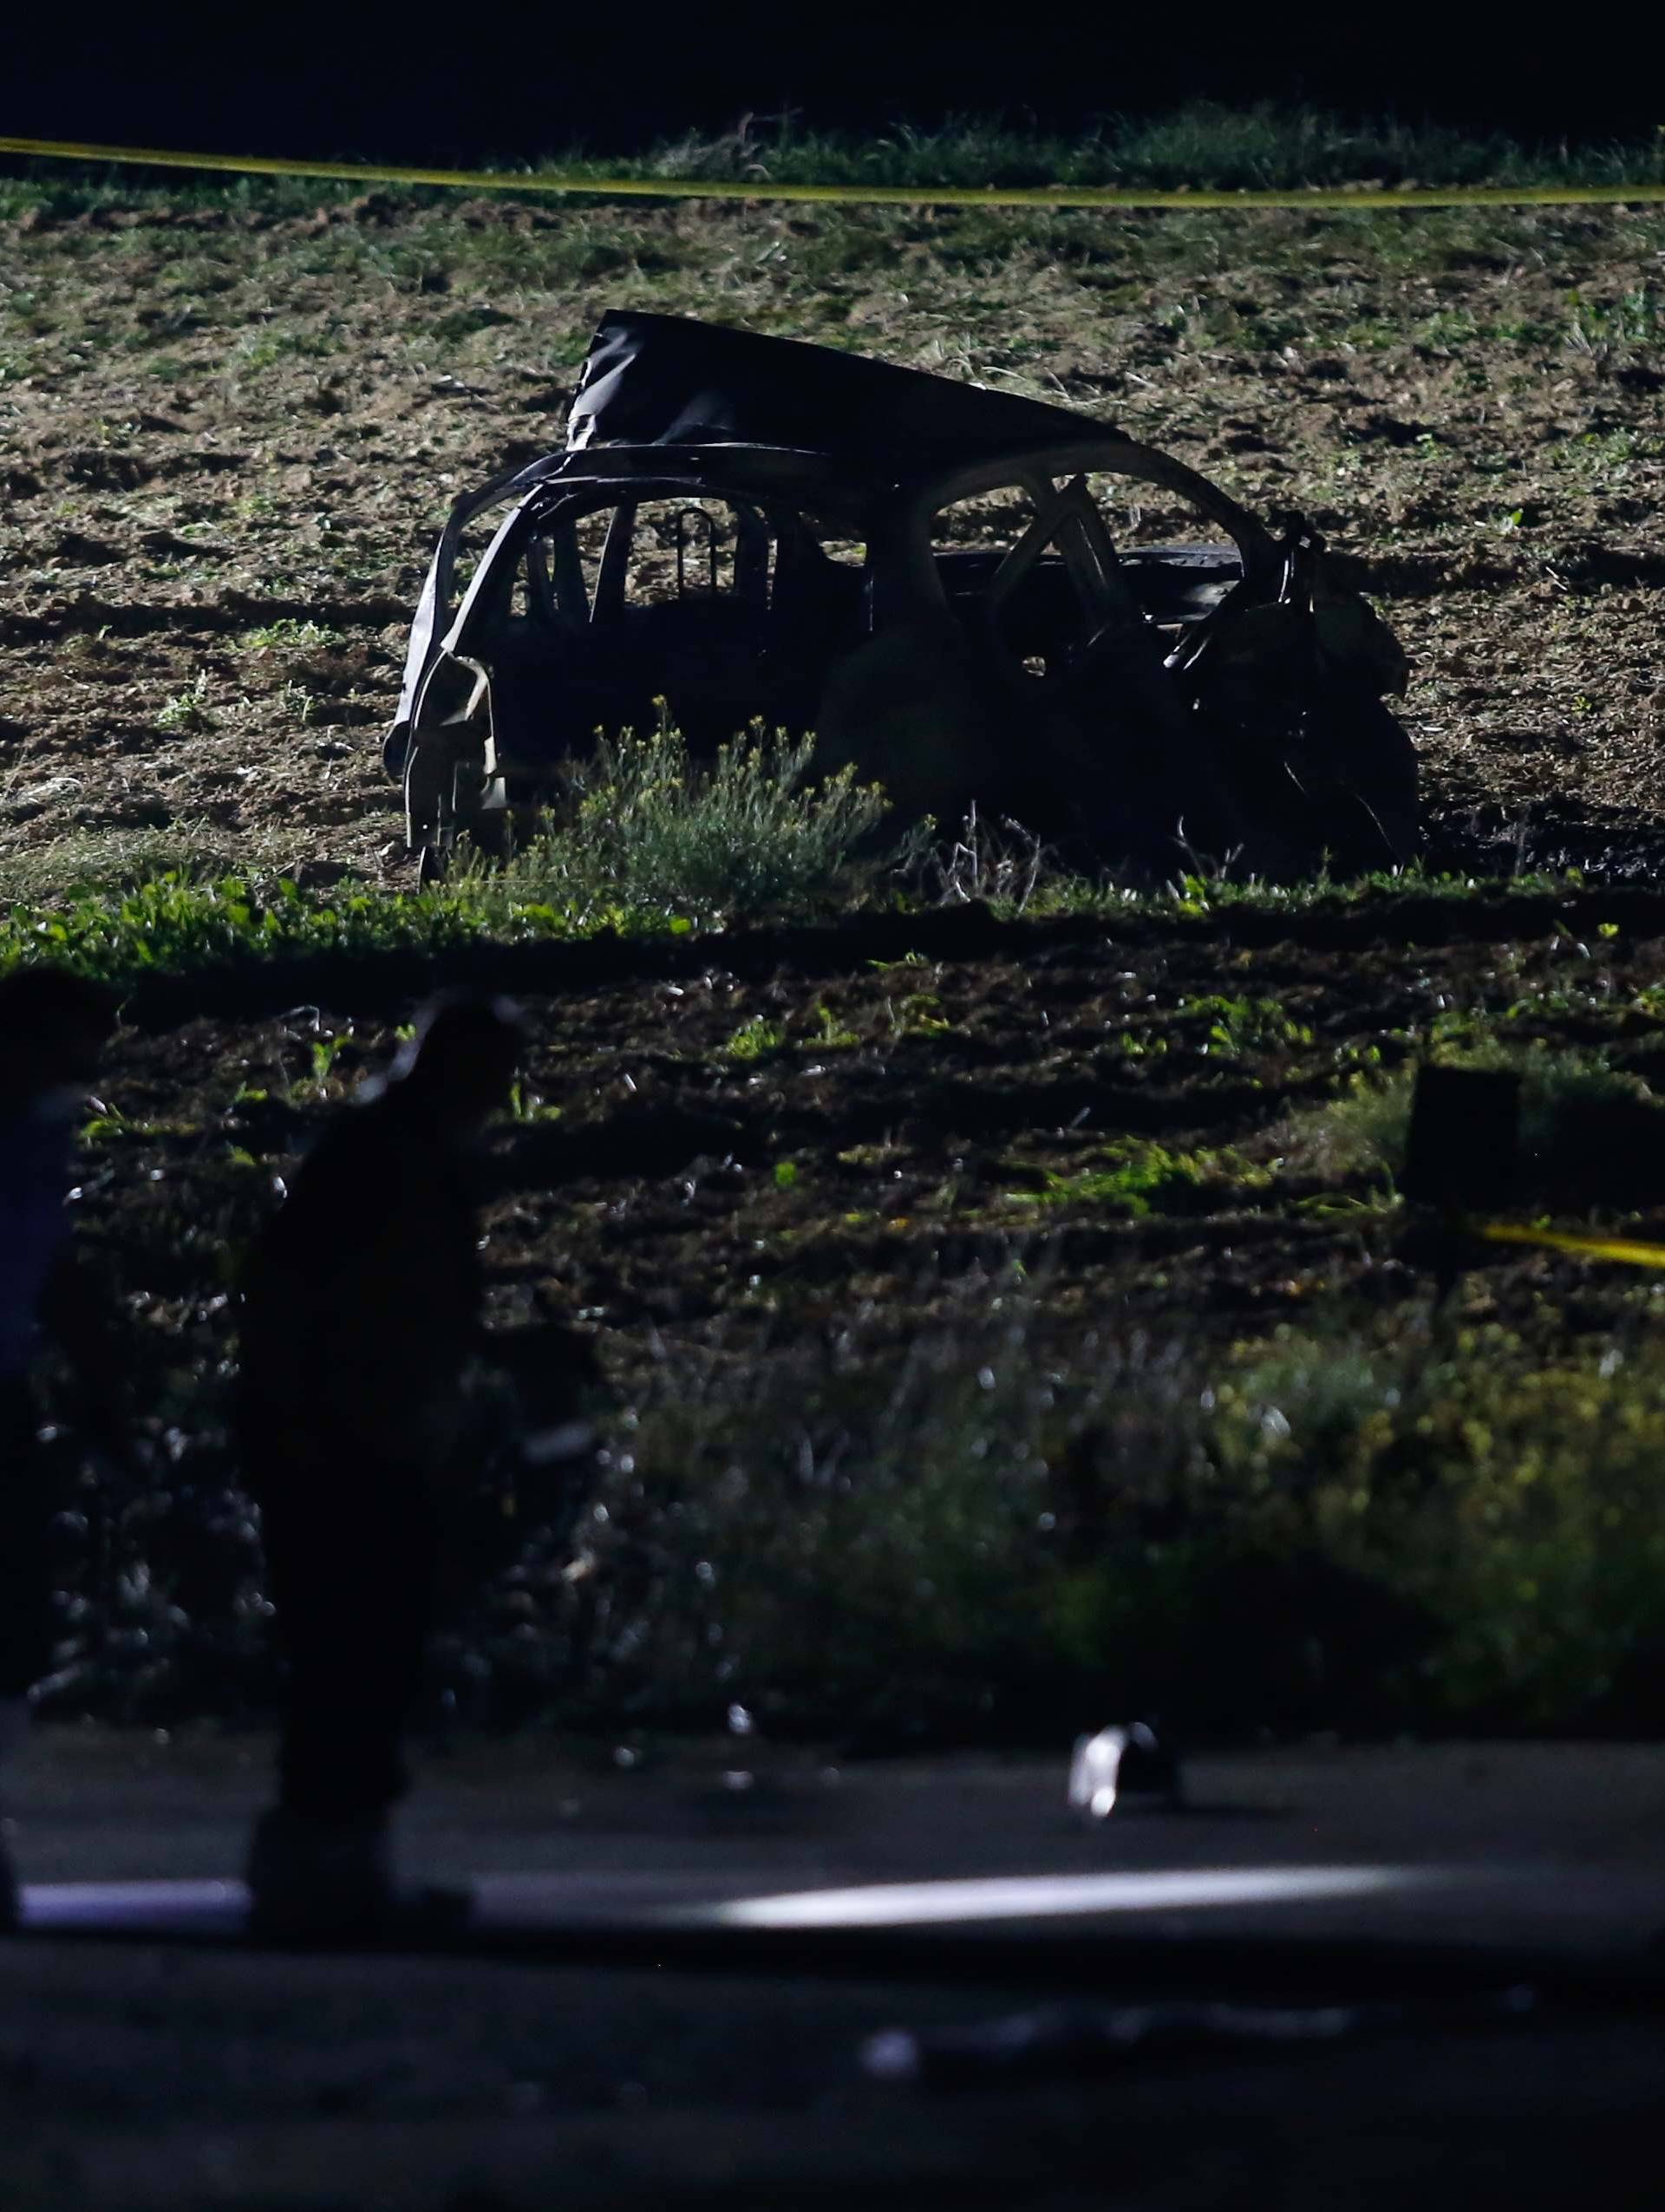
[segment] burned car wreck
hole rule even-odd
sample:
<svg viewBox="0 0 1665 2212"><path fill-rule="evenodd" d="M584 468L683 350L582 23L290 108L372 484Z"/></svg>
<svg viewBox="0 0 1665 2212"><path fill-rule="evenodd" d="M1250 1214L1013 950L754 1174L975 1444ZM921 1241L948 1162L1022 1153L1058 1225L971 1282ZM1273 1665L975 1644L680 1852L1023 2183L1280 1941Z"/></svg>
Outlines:
<svg viewBox="0 0 1665 2212"><path fill-rule="evenodd" d="M1382 700L1407 680L1400 646L1297 516L1268 527L1190 467L1071 410L814 346L663 316L606 315L584 364L561 450L497 478L456 502L434 554L413 626L400 706L383 756L404 789L408 836L432 878L460 834L492 851L552 800L565 762L606 734L653 727L661 701L697 757L752 726L814 733L819 772L847 764L886 788L898 818L955 825L971 806L1109 864L1166 875L1187 852L1265 875L1392 866L1419 848L1415 751ZM508 512L462 584L470 528L500 506Z"/></svg>

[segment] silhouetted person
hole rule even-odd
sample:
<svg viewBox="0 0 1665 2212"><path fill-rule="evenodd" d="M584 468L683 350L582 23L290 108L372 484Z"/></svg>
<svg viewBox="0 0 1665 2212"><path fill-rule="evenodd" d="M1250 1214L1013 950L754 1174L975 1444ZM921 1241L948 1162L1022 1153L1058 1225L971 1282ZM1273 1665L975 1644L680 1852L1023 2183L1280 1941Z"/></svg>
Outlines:
<svg viewBox="0 0 1665 2212"><path fill-rule="evenodd" d="M401 1741L419 1683L438 1565L441 1496L461 1422L463 1375L482 1338L483 1281L467 1164L472 1142L510 1095L522 1033L506 1002L459 995L431 1007L386 1079L369 1083L325 1131L251 1256L242 1318L241 1445L248 1482L261 1507L270 1588L291 1669L277 1805L256 1828L249 1869L253 1928L282 1937L350 1940L385 1930L399 1905L389 1863L389 1811L406 1786Z"/></svg>
<svg viewBox="0 0 1665 2212"><path fill-rule="evenodd" d="M62 1503L36 1436L39 1419L31 1375L43 1333L54 1338L69 1362L75 1387L74 1424L89 1446L121 1452L125 1379L114 1313L72 1252L67 1205L75 1132L96 1075L99 1057L114 1027L116 998L102 986L43 965L15 969L0 979L0 1765L25 1734L29 1689L50 1667L53 1641L50 1530ZM3 1829L0 1827L0 1927L15 1922L17 1895Z"/></svg>

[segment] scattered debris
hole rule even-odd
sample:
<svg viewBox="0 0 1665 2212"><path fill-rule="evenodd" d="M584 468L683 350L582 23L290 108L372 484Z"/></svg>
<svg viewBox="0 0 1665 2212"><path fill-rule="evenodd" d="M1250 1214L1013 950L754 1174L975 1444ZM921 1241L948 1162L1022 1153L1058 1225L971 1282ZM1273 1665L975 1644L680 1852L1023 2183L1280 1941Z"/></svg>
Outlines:
<svg viewBox="0 0 1665 2212"><path fill-rule="evenodd" d="M1068 1791L1069 1806L1087 1823L1107 1819L1126 1796L1135 1793L1149 1800L1159 1796L1172 1806L1181 1802L1182 1785L1178 1761L1149 1726L1140 1721L1127 1727L1112 1726L1076 1740L1072 1758Z"/></svg>
<svg viewBox="0 0 1665 2212"><path fill-rule="evenodd" d="M1289 2006L1185 2000L1109 2007L1059 2005L973 2026L927 2032L891 2028L873 2036L862 2046L863 2068L875 2079L941 2089L1075 2078L1111 2072L1130 2059L1222 2051L1288 2052L1292 2047L1330 2046L1374 2034L1425 2031L1432 2027L1500 2026L1524 2019L1537 2008L1536 1993L1520 1985L1440 2004L1368 2003Z"/></svg>

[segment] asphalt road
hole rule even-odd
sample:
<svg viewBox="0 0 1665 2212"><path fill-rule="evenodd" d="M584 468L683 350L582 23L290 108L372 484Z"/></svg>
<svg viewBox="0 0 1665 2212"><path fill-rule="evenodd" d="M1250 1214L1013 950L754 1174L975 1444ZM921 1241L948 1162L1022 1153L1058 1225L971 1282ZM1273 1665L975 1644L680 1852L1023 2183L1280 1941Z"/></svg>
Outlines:
<svg viewBox="0 0 1665 2212"><path fill-rule="evenodd" d="M846 1768L734 1740L617 1765L608 1747L467 1746L428 1765L405 1822L410 1872L480 1882L482 1947L459 1956L314 1957L258 1953L237 1942L235 1876L247 1823L263 1799L268 1746L237 1739L155 1740L56 1732L36 1745L16 1777L17 1853L42 1922L82 1920L77 1935L29 1934L0 1946L0 2205L433 2206L916 2203L930 2191L971 2205L1401 2204L1408 2190L1438 2203L1506 2185L1517 2203L1651 2202L1628 2178L1650 2139L1665 2042L1665 2005L1629 1986L1665 1916L1665 1753L1652 1747L1524 1745L1303 1750L1190 1761L1184 1811L1125 1807L1086 1831L1063 1809L1064 1759L957 1759ZM1360 1959L1418 1955L1426 1940L1467 1948L1451 2009L1417 2010L1378 2036L1206 2053L1126 2052L1091 2079L996 2077L952 2095L871 2078L860 2061L868 2038L898 2026L930 2035L1052 2000L1113 2005L1198 1992L1285 2006L1375 1996ZM1549 1976L1536 2008L1505 2022L1468 2014L1462 1994L1507 1987L1529 1954L1616 1972L1619 1995L1579 1999ZM1290 1935L1339 1961L1331 1990L1289 1980ZM1245 1967L1235 1935L1274 1941L1264 1969ZM101 1894L80 1885L158 1882L207 1886ZM186 1941L134 1923L172 1909ZM797 1951L724 1951L761 1936Z"/></svg>

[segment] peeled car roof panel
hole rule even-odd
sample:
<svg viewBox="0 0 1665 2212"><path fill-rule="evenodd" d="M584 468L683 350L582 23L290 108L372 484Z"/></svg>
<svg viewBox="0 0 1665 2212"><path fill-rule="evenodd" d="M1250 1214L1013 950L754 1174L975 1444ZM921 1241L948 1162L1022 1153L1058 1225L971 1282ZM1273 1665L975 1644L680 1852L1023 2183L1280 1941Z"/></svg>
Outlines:
<svg viewBox="0 0 1665 2212"><path fill-rule="evenodd" d="M940 468L1030 448L1119 435L1114 427L1070 410L814 345L673 316L611 310L603 317L586 357L566 427L569 451L604 445L738 444L769 446L871 462L903 460L908 469Z"/></svg>

